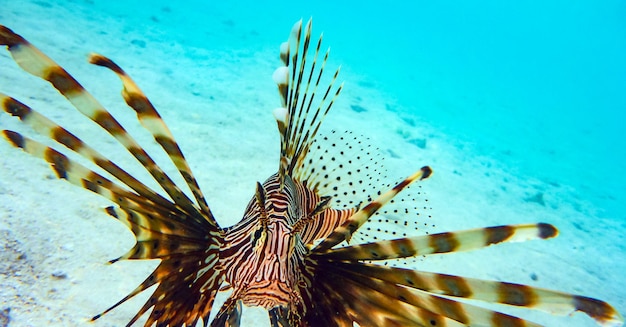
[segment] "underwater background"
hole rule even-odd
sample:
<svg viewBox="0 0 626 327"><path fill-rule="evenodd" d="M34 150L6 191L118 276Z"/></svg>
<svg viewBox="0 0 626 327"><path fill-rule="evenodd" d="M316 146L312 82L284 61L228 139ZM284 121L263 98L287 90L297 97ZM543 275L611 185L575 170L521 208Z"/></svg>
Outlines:
<svg viewBox="0 0 626 327"><path fill-rule="evenodd" d="M256 182L275 172L278 166L278 134L270 111L280 104L271 75L278 63L278 45L286 39L295 20L313 18L314 35L324 32L324 45L331 47L331 63L342 67L340 78L346 87L325 124L333 128L350 129L371 137L388 157L390 175L400 179L422 165L432 165L436 175L425 183L437 228L451 230L500 224L545 221L560 227L561 235L555 240L503 247L486 253L425 263L424 267L462 275L518 282L596 297L613 304L622 314L626 311L626 135L626 1L385 1L323 1L307 2L233 1L20 1L0 0L0 24L10 27L60 63L103 102L120 107L119 84L113 75L86 64L86 54L93 51L109 56L128 72L157 106L177 138L218 217L225 226L239 220ZM120 290L119 277L137 263L119 263L122 268L98 267L134 244L125 230L106 219L89 220L107 203L50 178L46 165L2 143L0 149L0 225L5 255L24 253L32 260L25 268L0 264L0 309L11 307L14 326L63 325L68 321L83 321L116 302L144 278L149 267L142 270ZM61 97L16 67L5 50L0 52L0 91L21 99L49 105L52 118L89 134L90 126L65 114L72 110ZM133 307L114 312L97 322L97 326L122 325L142 302L138 299ZM0 129L28 130L10 117L1 115ZM94 269L106 277L91 279ZM593 326L593 322L581 318L580 325ZM81 247L81 240L100 242ZM93 136L105 149L111 145ZM54 111L59 102L67 111Z"/></svg>

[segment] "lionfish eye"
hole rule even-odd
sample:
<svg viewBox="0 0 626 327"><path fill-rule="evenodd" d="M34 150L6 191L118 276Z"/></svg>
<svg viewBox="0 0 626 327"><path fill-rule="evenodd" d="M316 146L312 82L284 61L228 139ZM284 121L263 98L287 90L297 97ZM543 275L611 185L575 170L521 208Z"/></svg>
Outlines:
<svg viewBox="0 0 626 327"><path fill-rule="evenodd" d="M259 208L260 217L260 221L262 226L262 228L266 228L269 222L269 216L265 207L266 201L266 191L263 186L260 182L257 182L257 187L255 195L256 201Z"/></svg>
<svg viewBox="0 0 626 327"><path fill-rule="evenodd" d="M311 20L304 27L301 20L293 26L288 42L281 43L280 58L282 63L273 76L281 97L281 107L273 111L280 134L281 148L278 172L256 186L255 196L240 222L226 229L218 224L192 172L171 132L147 97L124 71L110 59L96 54L91 55L89 62L112 70L122 80L124 101L136 112L139 121L166 152L193 195L193 200L163 170L120 123L67 72L21 36L0 24L0 48L7 48L15 62L27 72L49 82L79 111L103 128L134 156L159 185L157 189L136 179L115 163L50 119L12 98L0 93L0 110L17 117L36 131L109 173L111 180L47 145L0 126L0 138L32 155L47 161L58 177L101 196L115 204L105 208L106 213L126 225L138 241L126 254L110 261L145 259L161 261L149 276L123 299L91 318L92 322L143 291L154 292L126 326L131 326L146 318L145 326L205 326L240 326L243 305L268 310L271 326L377 326L383 324L422 326L540 326L531 320L498 312L498 305L509 305L553 315L571 316L576 311L583 312L602 326L622 326L624 318L610 304L597 299L519 284L462 277L394 266L389 260L401 260L484 248L500 243L554 238L559 230L547 223L496 226L380 240L364 231L352 245L345 245L365 223L397 224L391 213L419 208L411 201L393 209L384 206L410 184L428 178L433 172L427 165L384 192L374 188L379 182L378 161L358 138L345 134L331 139L317 135L318 129L343 87L335 85L339 69L332 75L323 75L329 52L320 52L322 39L311 45ZM217 293L229 289L233 291L211 321L211 315ZM8 310L0 313L0 327L8 325ZM14 80L0 73L0 88ZM352 176L352 171L370 179L370 183L360 177ZM6 202L0 195L0 209L4 209ZM377 227L377 232L386 236L388 232ZM366 110L352 105L356 112ZM403 228L399 223L392 233ZM349 194L364 196L361 200Z"/></svg>
<svg viewBox="0 0 626 327"><path fill-rule="evenodd" d="M261 237L263 234L263 227L262 227L260 228L259 228L253 233L252 238L252 243L253 247L256 247L258 241Z"/></svg>

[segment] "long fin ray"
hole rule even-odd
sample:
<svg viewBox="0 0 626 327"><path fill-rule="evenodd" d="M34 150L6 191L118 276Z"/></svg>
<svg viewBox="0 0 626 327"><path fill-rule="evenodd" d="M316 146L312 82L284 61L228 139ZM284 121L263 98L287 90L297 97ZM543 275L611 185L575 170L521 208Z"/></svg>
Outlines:
<svg viewBox="0 0 626 327"><path fill-rule="evenodd" d="M164 198L133 178L124 171L69 132L47 118L13 99L2 94L1 99L5 111L20 118L40 133L53 139L99 166L136 192L132 192L70 159L56 150L7 130L1 132L10 143L48 161L59 177L103 196L118 204L121 208L109 207L106 212L126 224L135 234L138 241L130 251L121 257L110 261L112 263L122 259L146 259L159 258L161 262L150 276L132 292L110 308L92 318L94 320L155 284L160 284L142 308L127 325L132 325L145 313L152 309L145 326L170 324L190 326L201 319L207 323L215 296L223 280L223 270L219 264L219 251L223 246L223 232L214 220L207 206L198 208L173 182L111 115L68 73L24 39L0 24L0 45L6 45L18 65L28 72L49 82L81 112L110 133L148 170L174 202Z"/></svg>
<svg viewBox="0 0 626 327"><path fill-rule="evenodd" d="M609 326L619 326L623 320L617 311L607 303L596 299L545 289L519 284L491 281L399 268L362 263L333 261L333 265L347 272L360 274L404 286L436 294L477 300L487 302L504 304L535 309L553 314L566 315L576 311L581 311L597 321L600 325Z"/></svg>
<svg viewBox="0 0 626 327"><path fill-rule="evenodd" d="M26 71L49 82L80 112L99 125L120 142L146 169L169 195L175 203L179 205L190 215L197 215L202 216L191 200L174 183L170 178L110 113L68 73L59 65L23 38L4 26L0 26L0 45L6 45L17 64Z"/></svg>
<svg viewBox="0 0 626 327"><path fill-rule="evenodd" d="M556 237L558 233L554 226L543 223L537 224L511 225L497 226L460 231L439 233L435 234L381 241L332 249L322 255L326 258L336 260L383 260L412 257L420 255L438 254L473 250L504 242L520 242L535 239L544 239Z"/></svg>
<svg viewBox="0 0 626 327"><path fill-rule="evenodd" d="M346 278L342 273L337 274L338 270L330 269L326 272L330 275L327 281L330 287L342 290L341 294L348 307L354 311L354 321L363 326L433 326L466 327L470 325L463 324L445 316L391 297L385 294L364 285L350 278Z"/></svg>
<svg viewBox="0 0 626 327"><path fill-rule="evenodd" d="M106 158L94 153L77 137L25 106L6 103L8 97L0 96L7 112L17 116L38 131L95 163L106 159L103 169L121 182L113 181L70 159L56 150L7 129L1 132L9 142L50 163L57 176L100 195L119 205L106 208L105 212L127 225L138 241L125 255L113 260L156 259L162 260L152 274L124 298L91 320L96 319L150 287L156 286L154 292L126 326L133 325L150 310L145 326L193 326L201 320L207 325L216 293L227 288L220 285L226 281L235 290L211 326L239 326L240 305L247 300L251 277L259 281L258 294L275 298L266 305L273 326L351 326L355 323L365 326L538 326L532 322L463 302L467 299L563 314L581 311L605 326L621 326L622 318L610 305L600 300L518 284L490 281L369 264L362 261L386 260L476 249L498 243L555 237L557 230L549 224L501 226L415 237L406 235L407 220L395 216L409 213L408 201L418 210L414 197L403 203L408 185L430 176L432 172L427 165L383 194L377 189L371 193L367 186L351 191L352 184L338 185L357 165L351 166L342 176L342 164L327 164L320 159L329 151L321 148L319 167L312 164L320 126L344 85L335 86L339 68L333 76L322 77L328 57L328 50L319 64L322 36L318 40L314 56L310 55L311 20L302 31L302 20L292 28L290 40L296 40L293 57L288 42L282 45L280 57L284 65L274 73L283 105L274 111L281 139L280 171L264 183L247 209L239 229L220 229L179 147L158 113L143 93L118 65L99 55L92 56L91 62L112 69L123 82L122 95L141 123L161 146L183 177L195 198L195 202L178 187L113 117L63 69L18 35L0 24L0 45L6 45L16 61L24 70L49 82L81 112L106 130L135 157L156 180L172 200L167 199L134 179ZM259 271L281 268L287 260L284 283L273 289L262 284L273 280L267 275L253 275ZM273 259L276 253L256 251L267 248L286 250L287 257L267 265L246 266L246 259ZM273 230L286 244L269 237L270 213L289 223ZM376 239L397 234L404 237L362 244L360 236ZM271 198L281 191L289 196ZM368 228L375 225L378 230L370 233ZM353 241L359 244L335 247ZM381 226L391 220L392 228ZM232 262L221 261L229 255Z"/></svg>
<svg viewBox="0 0 626 327"><path fill-rule="evenodd" d="M323 120L341 91L342 86L337 87L333 86L340 70L336 71L328 85L323 96L319 101L315 101L317 90L320 85L328 55L328 51L324 57L321 68L317 68L317 61L321 46L322 38L318 40L311 64L306 63L310 44L312 25L310 19L303 31L302 26L302 21L297 22L292 29L290 40L281 46L281 58L288 56L290 52L289 47L294 44L294 55L288 59L284 59L285 67L278 68L274 74L274 79L281 95L281 102L284 107L277 109L274 113L281 135L281 160L279 170L279 175L282 184L285 175L293 176L298 175L298 170L316 135ZM335 89L333 99L327 100L333 89Z"/></svg>
<svg viewBox="0 0 626 327"><path fill-rule="evenodd" d="M358 230L369 218L401 191L415 181L427 178L431 175L432 171L428 166L425 166L395 186L390 190L382 194L377 198L355 213L342 225L334 230L328 237L314 248L313 251L318 252L323 252L344 241L349 241L352 234Z"/></svg>
<svg viewBox="0 0 626 327"><path fill-rule="evenodd" d="M141 124L153 135L155 140L169 156L172 162L177 168L195 197L203 212L208 216L212 223L216 224L205 198L182 152L173 135L167 126L163 121L160 115L144 93L124 70L107 57L97 54L90 54L89 61L93 64L105 67L111 70L119 77L123 84L122 95L128 105L134 109Z"/></svg>
<svg viewBox="0 0 626 327"><path fill-rule="evenodd" d="M77 186L84 188L112 201L122 207L148 213L152 213L156 210L167 213L173 213L169 207L163 207L159 204L151 201L121 187L105 177L93 171L70 159L60 152L56 150L13 131L7 130L2 130L1 136L6 139L9 143L36 157L40 158L48 162L58 178L64 179Z"/></svg>
<svg viewBox="0 0 626 327"><path fill-rule="evenodd" d="M5 112L17 117L23 122L29 125L35 131L41 135L49 137L62 145L86 158L106 171L128 186L139 194L156 203L173 211L176 210L175 205L157 193L153 191L128 173L70 132L35 110L13 98L1 93L0 94L0 104Z"/></svg>
<svg viewBox="0 0 626 327"><path fill-rule="evenodd" d="M148 327L161 322L171 323L174 319L183 320L189 325L200 318L207 321L218 289L223 277L222 270L208 269L204 267L216 266L217 253L213 252L206 263L197 263L195 257L183 255L173 256L161 263L140 285L119 301L99 314L93 317L92 321L98 319L125 302L156 284L160 284L145 304L129 322L126 326L131 326L145 313L153 307L154 308L144 326ZM186 305L194 310L185 309ZM207 292L200 292L203 288ZM176 324L173 326L180 326L183 324ZM172 270L178 273L171 274Z"/></svg>
<svg viewBox="0 0 626 327"><path fill-rule="evenodd" d="M400 301L414 307L420 308L434 314L444 316L454 320L466 326L484 327L499 326L510 326L541 327L538 324L499 312L487 309L474 305L457 301L454 299L444 297L419 290L406 287L372 277L350 273L348 279L359 284L362 289L371 289L388 297L390 302L396 301ZM330 269L334 274L345 275L345 270L337 271Z"/></svg>

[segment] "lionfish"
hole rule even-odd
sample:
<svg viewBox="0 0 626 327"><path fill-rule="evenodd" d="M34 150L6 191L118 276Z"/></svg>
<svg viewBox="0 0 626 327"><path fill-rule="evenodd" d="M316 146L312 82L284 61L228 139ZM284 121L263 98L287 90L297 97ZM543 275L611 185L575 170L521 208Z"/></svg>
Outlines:
<svg viewBox="0 0 626 327"><path fill-rule="evenodd" d="M482 280L416 270L401 266L381 264L396 259L477 249L498 243L553 238L559 233L554 226L544 223L498 226L366 242L348 243L365 224L399 193L415 182L428 178L433 171L426 165L396 185L355 202L340 201L341 196L361 187L362 180L350 180L360 169L356 162L370 153L357 153L353 159L342 161L332 155L351 149L349 137L338 137L332 145L324 143L319 129L344 84L336 85L338 70L322 79L329 53L321 50L321 36L313 50L310 21L304 26L300 20L292 29L289 40L280 46L281 66L272 74L280 93L281 106L273 111L281 135L279 171L262 183L257 182L255 192L240 222L226 229L218 225L174 137L155 108L131 78L111 60L99 54L90 54L90 63L108 68L121 78L123 98L172 161L193 194L194 201L176 184L111 114L66 71L22 37L6 27L0 25L0 44L6 46L17 64L24 70L49 82L79 111L112 135L144 166L168 196L150 188L66 129L16 99L0 94L0 102L4 111L98 166L115 179L92 170L54 149L11 130L3 130L2 135L9 143L47 161L58 177L101 196L116 204L105 208L107 214L125 224L135 235L136 243L128 253L114 260L159 259L160 263L150 275L128 295L91 320L95 320L151 286L158 285L154 292L126 326L131 326L150 311L144 326L194 326L201 321L204 326L239 326L243 306L258 306L267 309L272 326L465 326L539 326L531 321L482 307L479 301L542 310L559 316L580 310L604 326L621 326L624 318L607 303L596 299L518 284ZM213 305L217 292L231 290L229 297L210 321Z"/></svg>

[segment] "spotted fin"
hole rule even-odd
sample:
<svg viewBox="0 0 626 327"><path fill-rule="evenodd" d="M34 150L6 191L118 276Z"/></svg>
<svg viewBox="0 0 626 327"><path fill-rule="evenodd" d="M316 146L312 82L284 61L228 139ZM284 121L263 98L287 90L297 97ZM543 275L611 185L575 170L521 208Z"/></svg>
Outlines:
<svg viewBox="0 0 626 327"><path fill-rule="evenodd" d="M382 207L386 204L405 188L416 181L426 179L433 173L429 166L425 166L395 186L390 190L384 193L355 213L349 218L339 227L334 230L330 235L314 248L314 252L323 252L344 241L350 241L351 236L373 215Z"/></svg>
<svg viewBox="0 0 626 327"><path fill-rule="evenodd" d="M346 241L376 213L411 183L428 177L432 173L428 167L424 167L356 212L311 251L309 265L312 269L310 287L324 294L334 294L326 301L335 308L339 307L349 314L347 318L335 316L330 320L315 313L310 313L308 318L312 321L322 321L328 325L340 325L351 319L362 326L395 325L476 326L539 326L535 323L513 316L457 301L455 297L528 308L563 315L579 310L605 326L621 326L623 319L615 309L605 302L591 298L517 284L474 279L371 264L363 262L413 257L423 255L471 250L499 243L551 238L557 235L557 229L548 224L535 224L511 226L502 226L381 241L334 248L339 243ZM303 303L310 305L323 299L315 290Z"/></svg>

